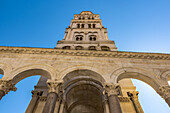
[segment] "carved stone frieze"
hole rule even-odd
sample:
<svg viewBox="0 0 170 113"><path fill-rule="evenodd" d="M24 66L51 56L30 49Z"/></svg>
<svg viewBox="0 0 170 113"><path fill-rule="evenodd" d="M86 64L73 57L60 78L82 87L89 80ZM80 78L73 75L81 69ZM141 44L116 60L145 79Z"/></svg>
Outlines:
<svg viewBox="0 0 170 113"><path fill-rule="evenodd" d="M130 101L129 97L118 97L120 102L130 102Z"/></svg>
<svg viewBox="0 0 170 113"><path fill-rule="evenodd" d="M166 99L170 97L170 86L160 86L158 92L162 97L162 98Z"/></svg>
<svg viewBox="0 0 170 113"><path fill-rule="evenodd" d="M15 87L15 83L14 85L11 80L2 80L1 78L0 83L0 90L3 90L6 95L9 91L13 90L11 91L16 91L18 89Z"/></svg>
<svg viewBox="0 0 170 113"><path fill-rule="evenodd" d="M81 56L90 56L101 57L105 57L122 58L128 58L145 59L162 60L170 60L170 54L151 53L144 53L130 52L114 51L92 51L82 50L81 52L76 50L67 50L59 49L55 49L43 48L45 49L39 48L31 48L15 47L0 47L0 53L12 53L29 54L47 54L64 55Z"/></svg>
<svg viewBox="0 0 170 113"><path fill-rule="evenodd" d="M114 95L119 95L120 93L120 86L117 84L110 83L106 83L105 86L105 92L109 95L107 96Z"/></svg>

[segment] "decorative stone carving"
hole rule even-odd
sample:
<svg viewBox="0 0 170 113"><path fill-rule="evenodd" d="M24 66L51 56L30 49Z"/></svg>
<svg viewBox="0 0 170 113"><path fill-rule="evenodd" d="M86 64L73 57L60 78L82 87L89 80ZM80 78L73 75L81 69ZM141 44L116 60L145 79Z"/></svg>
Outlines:
<svg viewBox="0 0 170 113"><path fill-rule="evenodd" d="M130 99L127 97L119 97L119 101L122 102L130 102Z"/></svg>
<svg viewBox="0 0 170 113"><path fill-rule="evenodd" d="M138 98L138 96L139 92L137 91L133 91L131 92L127 92L128 96L131 98Z"/></svg>
<svg viewBox="0 0 170 113"><path fill-rule="evenodd" d="M161 60L170 60L170 55L168 54L149 53L144 53L130 52L126 52L116 51L118 52L112 51L113 52L107 51L102 52L100 51L95 51L91 52L87 51L81 51L81 54L79 54L79 51L73 50L54 49L48 49L34 48L30 49L28 48L14 47L16 48L12 47L0 47L0 53L15 53L19 54L17 53L24 54L48 54L53 55L51 54L60 55L66 55L83 56L92 56L101 57L105 56L103 57L121 58L129 58L144 59Z"/></svg>
<svg viewBox="0 0 170 113"><path fill-rule="evenodd" d="M15 87L15 83L14 85L11 80L0 80L0 90L4 91L5 95L6 94L10 91L13 90L11 91L16 91L18 89Z"/></svg>
<svg viewBox="0 0 170 113"><path fill-rule="evenodd" d="M47 81L48 88L49 88L48 92L51 93L49 92L54 92L58 94L60 92L62 92L62 86L63 82L61 81Z"/></svg>
<svg viewBox="0 0 170 113"><path fill-rule="evenodd" d="M118 84L108 83L106 83L105 86L105 92L109 95L107 96L114 95L119 95L120 93L120 88Z"/></svg>
<svg viewBox="0 0 170 113"><path fill-rule="evenodd" d="M162 98L166 99L170 97L170 86L160 86L158 92L162 97Z"/></svg>
<svg viewBox="0 0 170 113"><path fill-rule="evenodd" d="M33 91L32 89L31 94L32 92L32 97L34 96L38 96L43 92L37 91Z"/></svg>
<svg viewBox="0 0 170 113"><path fill-rule="evenodd" d="M130 99L132 102L137 113L144 113L142 108L138 100L138 96L139 92L137 91L130 91L132 92L127 92L127 93L130 98Z"/></svg>

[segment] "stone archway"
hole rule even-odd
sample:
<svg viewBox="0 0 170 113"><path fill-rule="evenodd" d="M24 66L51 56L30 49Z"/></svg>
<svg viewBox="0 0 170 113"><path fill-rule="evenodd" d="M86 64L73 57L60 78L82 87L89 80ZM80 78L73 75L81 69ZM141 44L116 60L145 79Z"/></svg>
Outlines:
<svg viewBox="0 0 170 113"><path fill-rule="evenodd" d="M30 70L26 70L24 71L19 73L15 76L14 77L12 80L12 83L16 84L23 79L27 77L33 76L36 75L40 75L48 78L49 80L51 77L51 76L49 72L45 70L41 69L28 69Z"/></svg>
<svg viewBox="0 0 170 113"><path fill-rule="evenodd" d="M65 75L63 79L64 81L64 87L65 91L64 93L64 97L63 97L66 103L64 104L68 105L65 107L65 110L69 113L78 113L83 112L92 113L90 112L97 113L102 113L104 112L103 97L103 88L102 84L104 83L104 80L101 75L93 71L85 69L81 69L83 70L75 70Z"/></svg>
<svg viewBox="0 0 170 113"><path fill-rule="evenodd" d="M152 74L154 73L150 72L149 72L145 70L137 68L127 67L128 68L123 68L119 69L113 73L112 73L111 77L113 81L113 78L116 83L117 83L121 80L127 78L133 78L144 82L150 86L163 98L164 98L168 105L170 106L170 92L168 82L164 80L159 78Z"/></svg>

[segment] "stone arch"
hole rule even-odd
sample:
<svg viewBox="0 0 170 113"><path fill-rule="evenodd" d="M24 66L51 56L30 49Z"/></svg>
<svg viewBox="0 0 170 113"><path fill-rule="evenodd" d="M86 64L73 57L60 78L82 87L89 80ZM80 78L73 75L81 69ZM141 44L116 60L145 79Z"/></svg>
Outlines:
<svg viewBox="0 0 170 113"><path fill-rule="evenodd" d="M104 79L100 74L90 69L84 69L80 68L82 69L73 69L69 71L62 77L64 82L64 99L67 100L67 108L66 108L68 113L75 113L74 109L75 110L78 109L78 112L85 110L95 113L102 113L103 111L103 87L102 82L103 84L105 80ZM90 107L93 107L97 109L93 109ZM82 106L81 103L84 103ZM88 105L90 106L87 106ZM80 108L82 109L79 109Z"/></svg>
<svg viewBox="0 0 170 113"><path fill-rule="evenodd" d="M166 71L161 74L161 78L167 80L165 81L170 81L170 70Z"/></svg>
<svg viewBox="0 0 170 113"><path fill-rule="evenodd" d="M3 76L3 78L8 78L9 75L12 69L12 67L11 66L4 63L0 63L0 74L4 75Z"/></svg>
<svg viewBox="0 0 170 113"><path fill-rule="evenodd" d="M151 72L149 72L143 69L130 67L124 67L126 68L121 68L113 72L111 76L111 80L114 80L114 83L119 83L117 82L125 78L132 78L143 81L144 82L151 86L157 93L159 91L159 87L163 84L165 83L163 82L162 82L155 77L157 75L155 75Z"/></svg>
<svg viewBox="0 0 170 113"><path fill-rule="evenodd" d="M45 65L36 64L32 65L28 65L18 68L13 71L11 75L13 75L12 80L13 83L16 84L23 79L29 77L29 76L40 75L48 78L49 79L53 79L56 75L57 74L57 70L52 67L48 65Z"/></svg>
<svg viewBox="0 0 170 113"><path fill-rule="evenodd" d="M94 79L98 77L99 78L101 79L99 81L105 82L106 80L107 79L103 76L101 76L105 74L99 70L101 69L93 68L95 67L88 65L90 66L84 65L75 65L77 66L72 66L66 69L65 69L59 73L58 79L61 80L65 79L63 78L65 77L70 73L76 71L80 71L78 72L83 71L88 71L92 73L94 73L92 74L97 76L95 78L93 75Z"/></svg>

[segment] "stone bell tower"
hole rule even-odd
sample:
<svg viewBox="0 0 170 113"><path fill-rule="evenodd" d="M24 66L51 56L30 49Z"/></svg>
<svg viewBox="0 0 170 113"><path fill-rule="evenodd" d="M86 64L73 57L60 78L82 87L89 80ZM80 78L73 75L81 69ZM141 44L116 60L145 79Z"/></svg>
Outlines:
<svg viewBox="0 0 170 113"><path fill-rule="evenodd" d="M62 80L58 81L60 79L57 74L56 80L50 81L45 77L41 77L37 85L32 93L33 94L32 99L25 113L87 113L143 113L143 111L138 100L138 93L132 83L131 79L120 80L119 84L107 83L105 81L98 73L85 69L81 69L74 67L78 69L76 69L70 73L60 74L66 76ZM80 55L82 50L86 50L86 54L94 54L95 55L94 51L106 52L107 51L113 52L117 52L117 49L115 45L114 41L109 40L107 33L107 29L103 26L98 14L94 14L90 11L84 11L79 14L75 14L74 18L68 28L66 28L65 35L63 40L57 42L56 50L65 50L66 52L74 50L79 53L78 56ZM70 62L77 65L77 66L82 65L81 62L86 65L88 63L87 59L91 64L95 58L90 61L87 56L81 61L79 57L71 58L69 55L65 61L67 63L59 64L61 66L71 65L68 63ZM104 70L110 70L108 67ZM65 58L67 56L61 56Z"/></svg>
<svg viewBox="0 0 170 113"><path fill-rule="evenodd" d="M76 14L75 13L74 18L68 28L66 28L65 35L63 39L64 40L58 41L56 48L63 49L67 49L84 50L96 50L113 51L117 51L114 41L109 40L107 34L107 28L104 28L103 24L102 26L102 22L98 14L94 14L90 11L84 11L79 14Z"/></svg>

